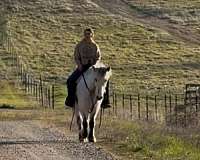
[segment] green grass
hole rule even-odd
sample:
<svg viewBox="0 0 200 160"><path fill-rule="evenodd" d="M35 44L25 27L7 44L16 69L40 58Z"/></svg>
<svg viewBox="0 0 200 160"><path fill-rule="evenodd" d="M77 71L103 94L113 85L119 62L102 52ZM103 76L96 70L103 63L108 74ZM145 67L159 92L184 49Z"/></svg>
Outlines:
<svg viewBox="0 0 200 160"><path fill-rule="evenodd" d="M17 90L12 82L3 81L3 79L0 84L0 90L1 88L0 97L0 104L2 105L15 106L16 109L31 109L36 108L37 104L38 105L34 99L26 95L23 91Z"/></svg>
<svg viewBox="0 0 200 160"><path fill-rule="evenodd" d="M199 148L196 147L191 141L187 141L166 130L163 126L159 126L158 124L150 124L140 123L138 124L133 122L121 121L112 120L108 119L109 120L105 120L103 128L102 128L96 132L100 138L101 142L97 144L102 145L109 150L113 152L122 159L133 159L142 160L144 159L149 160L153 159L154 160L170 160L174 159L189 160L198 160L200 157Z"/></svg>

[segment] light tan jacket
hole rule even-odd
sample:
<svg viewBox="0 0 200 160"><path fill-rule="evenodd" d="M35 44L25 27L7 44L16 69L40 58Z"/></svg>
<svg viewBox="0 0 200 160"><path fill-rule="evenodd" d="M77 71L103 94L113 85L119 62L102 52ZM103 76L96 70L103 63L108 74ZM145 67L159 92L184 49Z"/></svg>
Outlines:
<svg viewBox="0 0 200 160"><path fill-rule="evenodd" d="M97 61L101 59L101 55L100 50L98 46L94 41L90 42L85 42L87 41L83 40L77 44L75 48L74 55L75 61L78 66L82 66L87 64L91 64L92 65L96 64Z"/></svg>

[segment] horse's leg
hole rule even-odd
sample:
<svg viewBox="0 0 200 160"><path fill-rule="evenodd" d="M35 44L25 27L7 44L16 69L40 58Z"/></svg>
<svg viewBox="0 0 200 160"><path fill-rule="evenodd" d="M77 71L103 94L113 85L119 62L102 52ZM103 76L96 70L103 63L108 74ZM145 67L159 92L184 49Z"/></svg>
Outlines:
<svg viewBox="0 0 200 160"><path fill-rule="evenodd" d="M80 115L77 116L77 121L79 132L79 140L80 142L84 142L88 136L88 126L86 116Z"/></svg>
<svg viewBox="0 0 200 160"><path fill-rule="evenodd" d="M95 120L94 116L92 116L89 121L89 133L88 138L89 142L96 142L96 139L94 133L95 135Z"/></svg>
<svg viewBox="0 0 200 160"><path fill-rule="evenodd" d="M84 139L88 137L88 125L86 116L84 116L83 119L83 137Z"/></svg>
<svg viewBox="0 0 200 160"><path fill-rule="evenodd" d="M79 133L79 141L82 142L84 141L82 127L83 129L82 124L82 120L80 116L81 115L77 115L77 122Z"/></svg>

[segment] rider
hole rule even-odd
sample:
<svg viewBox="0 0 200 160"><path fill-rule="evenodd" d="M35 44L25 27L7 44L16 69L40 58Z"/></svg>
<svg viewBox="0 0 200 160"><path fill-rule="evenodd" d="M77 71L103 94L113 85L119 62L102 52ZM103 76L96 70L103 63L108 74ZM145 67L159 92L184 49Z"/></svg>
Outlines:
<svg viewBox="0 0 200 160"><path fill-rule="evenodd" d="M101 53L99 48L97 44L95 42L93 38L94 37L94 33L92 29L90 28L88 28L84 30L84 38L76 45L74 55L75 60L77 67L77 68L69 77L67 81L68 95L68 96L65 101L65 105L70 107L74 107L75 103L76 95L75 96L76 84L77 86L76 81L81 75L84 72L91 66L97 63L97 61L100 61L101 57ZM111 106L109 100L109 93L108 91L109 87L109 82L106 87L106 93L104 94L104 98L101 107L104 108L110 108Z"/></svg>

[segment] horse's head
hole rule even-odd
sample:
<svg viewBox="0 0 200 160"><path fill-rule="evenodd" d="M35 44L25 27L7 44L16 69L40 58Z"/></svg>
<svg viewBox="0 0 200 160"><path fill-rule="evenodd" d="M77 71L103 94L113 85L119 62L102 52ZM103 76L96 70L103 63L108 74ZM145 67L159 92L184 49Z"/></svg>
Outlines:
<svg viewBox="0 0 200 160"><path fill-rule="evenodd" d="M110 67L104 67L106 66L98 67L92 66L94 67L92 67L95 74L93 75L95 75L94 78L94 85L95 93L97 100L101 100L102 99L105 92L106 85L112 74L112 71Z"/></svg>

